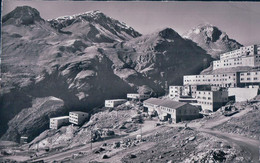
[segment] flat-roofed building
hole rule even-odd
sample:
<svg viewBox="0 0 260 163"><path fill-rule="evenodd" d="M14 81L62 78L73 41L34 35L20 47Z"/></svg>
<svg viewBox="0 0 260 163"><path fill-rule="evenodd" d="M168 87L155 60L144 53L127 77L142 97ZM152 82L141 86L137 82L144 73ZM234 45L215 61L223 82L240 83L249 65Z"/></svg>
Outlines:
<svg viewBox="0 0 260 163"><path fill-rule="evenodd" d="M225 53L221 54L220 56L220 60L213 61L213 70L221 68L229 68L242 66L255 67L259 67L260 65L260 46L258 45L250 45L252 46L242 47L239 49Z"/></svg>
<svg viewBox="0 0 260 163"><path fill-rule="evenodd" d="M20 139L20 144L27 144L29 140L28 137L29 136L21 136Z"/></svg>
<svg viewBox="0 0 260 163"><path fill-rule="evenodd" d="M228 91L215 91L203 90L201 91L197 90L196 94L197 92L196 98L199 105L200 103L202 110L209 110L213 112L220 108L222 106L226 103L228 102Z"/></svg>
<svg viewBox="0 0 260 163"><path fill-rule="evenodd" d="M183 81L184 85L209 85L221 87L237 87L239 84L239 73L235 72L237 73L223 73L219 74L201 75L187 75L183 77Z"/></svg>
<svg viewBox="0 0 260 163"><path fill-rule="evenodd" d="M57 129L64 125L67 125L69 122L69 116L60 116L62 117L58 117L50 118L50 126L48 126L52 129Z"/></svg>
<svg viewBox="0 0 260 163"><path fill-rule="evenodd" d="M187 85L185 86L170 86L169 89L169 97L172 98L179 98L183 96L191 96L191 86Z"/></svg>
<svg viewBox="0 0 260 163"><path fill-rule="evenodd" d="M132 93L128 93L127 96L128 99L140 100L144 100L149 98L150 96L151 95L144 94Z"/></svg>
<svg viewBox="0 0 260 163"><path fill-rule="evenodd" d="M107 107L112 108L122 104L128 101L125 99L112 99L110 100L105 100L105 107Z"/></svg>
<svg viewBox="0 0 260 163"><path fill-rule="evenodd" d="M250 100L257 96L259 93L259 87L250 87L248 88L229 88L228 91L228 95L231 96L235 96L235 100L236 102L240 102Z"/></svg>
<svg viewBox="0 0 260 163"><path fill-rule="evenodd" d="M242 66L243 67L247 66L250 67L256 67L260 66L260 56L258 53L257 55L245 57L235 58L226 59L222 60L213 61L213 70L221 68L229 68Z"/></svg>
<svg viewBox="0 0 260 163"><path fill-rule="evenodd" d="M77 111L72 111L74 112L69 112L69 122L74 124L79 125L83 124L88 118L88 116L89 114L85 112Z"/></svg>
<svg viewBox="0 0 260 163"><path fill-rule="evenodd" d="M249 72L241 72L240 75L240 80L241 84L247 84L260 85L260 71L253 71Z"/></svg>
<svg viewBox="0 0 260 163"><path fill-rule="evenodd" d="M224 53L220 55L220 60L228 59L233 58L238 58L244 56L252 56L256 54L258 54L257 48L258 50L259 45L251 45L249 46L243 47L239 48L239 49Z"/></svg>
<svg viewBox="0 0 260 163"><path fill-rule="evenodd" d="M144 107L147 107L148 109L148 114L152 112L152 111L156 111L158 115L161 120L166 120L170 119L173 121L171 122L177 123L186 120L190 120L195 119L199 117L199 108L197 107L184 102L179 102L165 99L151 98L149 99L144 101Z"/></svg>

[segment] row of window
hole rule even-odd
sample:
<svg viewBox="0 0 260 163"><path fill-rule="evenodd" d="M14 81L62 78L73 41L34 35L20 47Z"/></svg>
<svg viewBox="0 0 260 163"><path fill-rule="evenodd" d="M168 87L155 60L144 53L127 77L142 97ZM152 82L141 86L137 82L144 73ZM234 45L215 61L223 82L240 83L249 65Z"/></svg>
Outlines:
<svg viewBox="0 0 260 163"><path fill-rule="evenodd" d="M212 102L210 102L198 101L199 105L200 104L212 105Z"/></svg>
<svg viewBox="0 0 260 163"><path fill-rule="evenodd" d="M249 72L247 72L246 75L251 75L251 73ZM244 76L245 74L246 73L241 73L241 76ZM259 74L256 72L255 72L254 71L255 75ZM252 74L253 76L253 71Z"/></svg>
<svg viewBox="0 0 260 163"><path fill-rule="evenodd" d="M199 96L197 96L197 100L198 99L211 100L213 98L209 97L208 98L206 97L202 97L202 98Z"/></svg>
<svg viewBox="0 0 260 163"><path fill-rule="evenodd" d="M254 77L253 80L258 80L258 78L256 77ZM242 81L243 81L246 79L244 78L239 79ZM251 80L251 78L247 78L246 80Z"/></svg>

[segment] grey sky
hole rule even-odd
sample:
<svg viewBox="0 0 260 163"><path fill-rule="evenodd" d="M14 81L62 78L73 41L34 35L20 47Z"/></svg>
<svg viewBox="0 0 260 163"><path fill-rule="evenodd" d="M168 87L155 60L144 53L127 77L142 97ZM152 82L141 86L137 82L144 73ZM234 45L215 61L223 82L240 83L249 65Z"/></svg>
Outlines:
<svg viewBox="0 0 260 163"><path fill-rule="evenodd" d="M76 14L92 10L99 10L109 16L125 23L141 33L145 34L167 27L173 28L175 30L180 34L182 34L188 30L202 23L211 23L227 33L230 37L245 45L260 43L260 2L101 2L93 1L89 2L83 1L9 1L5 0L3 7L3 15L13 10L16 6L27 5L37 8L44 19L48 19L55 18L60 16Z"/></svg>

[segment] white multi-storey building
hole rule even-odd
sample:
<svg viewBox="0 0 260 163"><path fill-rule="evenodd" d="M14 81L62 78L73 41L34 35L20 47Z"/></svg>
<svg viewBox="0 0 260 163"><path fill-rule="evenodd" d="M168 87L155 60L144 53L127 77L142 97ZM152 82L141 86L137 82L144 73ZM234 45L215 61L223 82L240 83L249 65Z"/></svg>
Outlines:
<svg viewBox="0 0 260 163"><path fill-rule="evenodd" d="M260 66L260 55L258 54L256 55L245 57L235 58L219 60L215 61L213 61L213 70L221 68L229 68L241 66L256 67Z"/></svg>
<svg viewBox="0 0 260 163"><path fill-rule="evenodd" d="M198 102L201 106L202 110L209 110L213 112L215 111L227 102L228 102L228 92L226 91L198 91L197 90L196 95L197 93L196 98Z"/></svg>
<svg viewBox="0 0 260 163"><path fill-rule="evenodd" d="M57 129L64 125L68 124L69 122L69 116L64 116L60 117L50 118L50 128L53 129Z"/></svg>
<svg viewBox="0 0 260 163"><path fill-rule="evenodd" d="M109 107L112 108L124 103L128 100L125 99L115 99L111 100L105 100L105 107Z"/></svg>
<svg viewBox="0 0 260 163"><path fill-rule="evenodd" d="M128 93L127 96L128 99L140 100L144 100L149 98L151 96L149 95L144 94L132 93Z"/></svg>
<svg viewBox="0 0 260 163"><path fill-rule="evenodd" d="M189 86L170 86L169 89L169 97L172 98L180 98L182 96L191 96L191 87Z"/></svg>
<svg viewBox="0 0 260 163"><path fill-rule="evenodd" d="M88 113L83 112L79 111L72 111L74 112L69 112L69 122L74 124L79 125L83 124L87 119L88 117Z"/></svg>
<svg viewBox="0 0 260 163"><path fill-rule="evenodd" d="M243 84L248 84L246 83L251 84L258 84L259 86L260 82L260 71L254 71L250 72L246 72L240 73L240 82Z"/></svg>
<svg viewBox="0 0 260 163"><path fill-rule="evenodd" d="M222 87L237 87L239 83L239 73L224 73L222 74L201 75L187 75L183 77L183 81L184 85L210 85Z"/></svg>
<svg viewBox="0 0 260 163"><path fill-rule="evenodd" d="M238 58L244 56L252 56L259 53L258 52L259 45L252 45L250 46L242 47L236 50L224 53L220 55L220 60L235 58Z"/></svg>
<svg viewBox="0 0 260 163"><path fill-rule="evenodd" d="M250 45L252 46L242 47L239 49L225 53L220 55L220 60L214 61L213 62L213 70L221 68L229 68L241 66L256 67L260 66L260 46L258 45Z"/></svg>

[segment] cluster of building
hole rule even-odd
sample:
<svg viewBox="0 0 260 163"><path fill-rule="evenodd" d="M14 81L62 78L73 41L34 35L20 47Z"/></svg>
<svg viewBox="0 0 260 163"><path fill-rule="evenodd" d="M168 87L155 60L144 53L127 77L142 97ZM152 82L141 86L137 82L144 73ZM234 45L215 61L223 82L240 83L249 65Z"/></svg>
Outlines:
<svg viewBox="0 0 260 163"><path fill-rule="evenodd" d="M79 111L72 111L74 112L69 112L69 116L65 116L50 118L50 128L53 129L57 129L61 127L62 126L67 125L71 123L72 124L78 125L82 125L89 117L88 113L83 112Z"/></svg>
<svg viewBox="0 0 260 163"><path fill-rule="evenodd" d="M213 70L221 68L229 68L233 67L244 66L255 67L260 66L260 46L258 45L250 45L252 46L242 47L239 49L229 52L225 53L220 55L220 60L214 61L213 62Z"/></svg>
<svg viewBox="0 0 260 163"><path fill-rule="evenodd" d="M146 94L132 93L128 93L127 95L127 99L115 99L105 100L105 107L112 108L122 104L126 102L128 101L126 100L129 100L142 101L147 99L151 96Z"/></svg>
<svg viewBox="0 0 260 163"><path fill-rule="evenodd" d="M146 108L149 115L158 115L161 120L170 120L176 123L185 120L189 120L198 118L200 114L200 110L205 111L207 110L213 112L228 102L231 96L241 100L254 97L259 93L260 79L260 45L253 45L251 46L243 47L239 49L219 55L221 60L213 61L213 70L224 68L243 67L250 67L255 70L249 71L233 71L217 73L205 75L187 75L183 77L183 86L169 86L169 95L170 99L166 99L150 98L150 95L134 93L127 94L127 99L115 99L105 100L105 107L112 108L127 102L127 100L143 101L143 106ZM57 129L62 126L69 123L80 125L87 120L89 114L82 112L70 112L68 116L58 117L50 119L50 128Z"/></svg>
<svg viewBox="0 0 260 163"><path fill-rule="evenodd" d="M187 75L183 77L183 86L169 86L169 97L174 100L190 102L190 104L195 105L201 105L202 110L206 110L215 111L223 105L228 102L230 95L234 96L241 97L241 94L250 94L250 97L257 95L260 84L260 45L253 45L251 46L243 47L237 50L226 53L220 55L220 60L213 62L213 70L223 68L227 68L245 66L252 67L252 71L239 71L233 72L231 71L226 73L224 72L215 74L201 75Z"/></svg>

